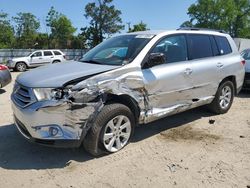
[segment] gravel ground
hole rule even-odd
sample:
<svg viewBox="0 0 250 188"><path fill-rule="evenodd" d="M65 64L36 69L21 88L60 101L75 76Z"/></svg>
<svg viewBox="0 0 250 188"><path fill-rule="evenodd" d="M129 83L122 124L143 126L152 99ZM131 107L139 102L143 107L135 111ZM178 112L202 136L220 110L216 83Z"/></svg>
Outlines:
<svg viewBox="0 0 250 188"><path fill-rule="evenodd" d="M13 124L13 120L10 102L10 95L14 81L11 84L0 90L0 187L9 187L13 188L18 187L91 187L224 187L250 187L250 92L243 92L236 98L230 111L224 115L215 116L207 111L203 108L199 108L192 110L170 117L158 121L147 125L142 125L137 127L132 141L128 146L118 153L98 158L94 158L85 152L83 148L73 149L61 149L49 148L30 143L21 136ZM19 73L12 73L14 80Z"/></svg>

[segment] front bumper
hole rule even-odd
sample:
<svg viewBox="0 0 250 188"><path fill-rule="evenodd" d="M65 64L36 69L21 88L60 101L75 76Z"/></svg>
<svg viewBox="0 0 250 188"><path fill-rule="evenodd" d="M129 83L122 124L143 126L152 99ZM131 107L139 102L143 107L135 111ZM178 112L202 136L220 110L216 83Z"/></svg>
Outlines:
<svg viewBox="0 0 250 188"><path fill-rule="evenodd" d="M76 147L80 146L86 134L89 129L92 122L93 116L98 108L98 103L86 104L75 104L65 101L50 101L36 102L24 108L18 106L15 102L13 95L11 96L12 102L12 107L14 115L15 124L21 134L27 139L33 142L45 145L59 147Z"/></svg>
<svg viewBox="0 0 250 188"><path fill-rule="evenodd" d="M10 69L16 68L15 67L15 62L14 62L10 60L8 60L6 66Z"/></svg>

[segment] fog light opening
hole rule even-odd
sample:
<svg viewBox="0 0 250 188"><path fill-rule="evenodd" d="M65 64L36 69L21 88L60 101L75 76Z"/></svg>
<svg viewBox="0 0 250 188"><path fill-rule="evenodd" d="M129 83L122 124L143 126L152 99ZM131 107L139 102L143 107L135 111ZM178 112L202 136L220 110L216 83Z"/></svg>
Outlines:
<svg viewBox="0 0 250 188"><path fill-rule="evenodd" d="M56 127L50 127L49 130L49 135L53 137L57 135L59 131L60 130Z"/></svg>

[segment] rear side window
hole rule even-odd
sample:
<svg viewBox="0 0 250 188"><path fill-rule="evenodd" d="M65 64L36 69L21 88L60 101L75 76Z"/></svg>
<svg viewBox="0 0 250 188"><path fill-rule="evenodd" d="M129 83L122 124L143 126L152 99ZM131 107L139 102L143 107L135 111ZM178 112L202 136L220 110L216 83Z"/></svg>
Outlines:
<svg viewBox="0 0 250 188"><path fill-rule="evenodd" d="M58 51L54 51L52 52L56 55L63 55Z"/></svg>
<svg viewBox="0 0 250 188"><path fill-rule="evenodd" d="M50 51L44 51L44 56L53 56L52 52Z"/></svg>
<svg viewBox="0 0 250 188"><path fill-rule="evenodd" d="M226 37L219 36L215 36L215 38L217 45L219 49L220 55L223 55L230 54L232 51L231 47Z"/></svg>
<svg viewBox="0 0 250 188"><path fill-rule="evenodd" d="M211 57L213 56L213 53L209 36L207 35L201 35L191 34L187 36L188 46L189 52L189 56L191 60L194 59L198 59L202 58Z"/></svg>

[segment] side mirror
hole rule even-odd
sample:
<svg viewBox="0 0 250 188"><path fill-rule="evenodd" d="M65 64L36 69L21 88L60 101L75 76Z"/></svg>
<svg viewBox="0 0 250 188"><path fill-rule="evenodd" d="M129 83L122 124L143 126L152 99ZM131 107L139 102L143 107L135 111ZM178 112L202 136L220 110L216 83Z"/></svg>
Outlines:
<svg viewBox="0 0 250 188"><path fill-rule="evenodd" d="M154 66L164 64L166 61L166 56L162 53L151 53L149 56L147 61L144 66L145 68L149 68Z"/></svg>

